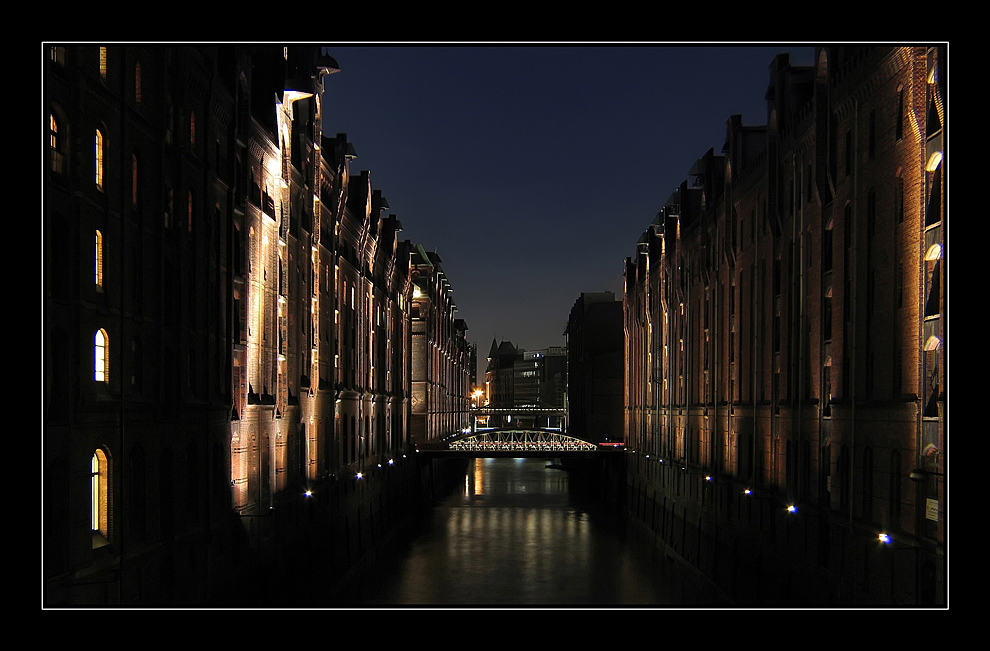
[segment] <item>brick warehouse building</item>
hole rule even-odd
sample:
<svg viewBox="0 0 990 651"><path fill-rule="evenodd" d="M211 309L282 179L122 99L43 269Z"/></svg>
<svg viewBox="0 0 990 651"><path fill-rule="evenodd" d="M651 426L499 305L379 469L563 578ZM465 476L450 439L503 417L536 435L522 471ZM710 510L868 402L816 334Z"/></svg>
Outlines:
<svg viewBox="0 0 990 651"><path fill-rule="evenodd" d="M409 431L411 439L415 444L434 443L444 436L461 431L470 426L471 375L473 366L470 347L466 339L467 325L463 319L455 318L457 307L453 300L450 282L442 268L440 256L435 252L428 252L420 245L413 250L411 259L412 309L411 315L412 339L411 344L412 366L411 410Z"/></svg>
<svg viewBox="0 0 990 651"><path fill-rule="evenodd" d="M738 115L729 118L722 155L707 151L643 235L625 269L626 382L625 412L627 444L633 453L626 495L631 512L657 536L668 553L697 568L716 598L762 605L946 604L946 252L946 47L840 47L817 49L815 65L795 68L783 54L770 64L766 126L745 126Z"/></svg>
<svg viewBox="0 0 990 651"><path fill-rule="evenodd" d="M263 597L280 604L291 604L286 577L302 575L332 582L370 553L375 542L402 519L419 486L434 484L433 470L408 461L413 373L414 245L399 239L401 226L367 172L351 175L354 149L343 135L323 137L322 90L338 64L316 47L71 47L44 45L43 413L44 433L43 550L45 604L202 604ZM453 304L439 302L429 337L447 352L448 378L463 375L463 328L453 328ZM453 415L435 426L460 427Z"/></svg>

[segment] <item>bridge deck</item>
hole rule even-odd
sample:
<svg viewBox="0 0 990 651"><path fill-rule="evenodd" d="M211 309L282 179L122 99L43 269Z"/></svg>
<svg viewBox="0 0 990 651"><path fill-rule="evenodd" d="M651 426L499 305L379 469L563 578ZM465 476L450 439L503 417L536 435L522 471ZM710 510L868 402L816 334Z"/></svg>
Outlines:
<svg viewBox="0 0 990 651"><path fill-rule="evenodd" d="M491 429L461 434L444 440L418 446L418 451L423 454L445 456L467 456L477 458L511 457L515 458L528 457L553 458L595 455L617 451L615 447L601 446L593 442L569 436L559 431L542 429Z"/></svg>

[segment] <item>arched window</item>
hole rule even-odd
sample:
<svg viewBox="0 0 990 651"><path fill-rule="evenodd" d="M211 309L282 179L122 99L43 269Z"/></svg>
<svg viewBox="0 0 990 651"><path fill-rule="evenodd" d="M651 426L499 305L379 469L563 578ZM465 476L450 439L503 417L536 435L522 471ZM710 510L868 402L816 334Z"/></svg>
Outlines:
<svg viewBox="0 0 990 651"><path fill-rule="evenodd" d="M840 483L840 507L844 510L848 507L850 496L850 488L849 484L850 476L850 452L848 446L842 445L840 448L838 466L838 474Z"/></svg>
<svg viewBox="0 0 990 651"><path fill-rule="evenodd" d="M892 450L890 458L890 485L889 489L890 499L890 524L893 529L899 529L899 525L901 500L901 458L899 450Z"/></svg>
<svg viewBox="0 0 990 651"><path fill-rule="evenodd" d="M132 154L132 207L137 209L138 205L138 162L136 154Z"/></svg>
<svg viewBox="0 0 990 651"><path fill-rule="evenodd" d="M95 183L98 189L103 190L103 170L104 148L104 140L103 135L100 129L97 129L95 135L95 149L94 153L95 161Z"/></svg>
<svg viewBox="0 0 990 651"><path fill-rule="evenodd" d="M142 350L139 340L133 339L131 343L131 385L139 390L142 386L143 363Z"/></svg>
<svg viewBox="0 0 990 651"><path fill-rule="evenodd" d="M95 234L95 251L94 255L95 273L95 284L98 291L103 291L103 258L102 233L98 229Z"/></svg>
<svg viewBox="0 0 990 651"><path fill-rule="evenodd" d="M58 120L54 112L50 114L50 147L52 171L60 174L64 172L65 153L63 144L65 140L64 135L60 134Z"/></svg>
<svg viewBox="0 0 990 651"><path fill-rule="evenodd" d="M904 99L905 91L903 85L899 85L897 88L895 134L895 140L901 140L903 137L903 127L905 119L905 104Z"/></svg>
<svg viewBox="0 0 990 651"><path fill-rule="evenodd" d="M873 464L873 451L868 445L864 451L862 466L863 478L863 488L862 492L863 502L863 519L869 523L873 524L873 498L874 494L873 477L874 473Z"/></svg>
<svg viewBox="0 0 990 651"><path fill-rule="evenodd" d="M96 332L94 339L94 380L101 382L108 382L109 358L109 343L107 333L103 328Z"/></svg>
<svg viewBox="0 0 990 651"><path fill-rule="evenodd" d="M170 96L166 96L166 110L165 133L165 143L172 144L172 134L174 115L174 110L171 98Z"/></svg>
<svg viewBox="0 0 990 651"><path fill-rule="evenodd" d="M91 527L93 534L93 548L103 546L109 542L109 513L110 501L109 462L105 452L97 447L91 459Z"/></svg>
<svg viewBox="0 0 990 651"><path fill-rule="evenodd" d="M894 184L894 204L895 218L897 223L903 223L904 217L904 210L905 206L904 199L904 181L900 170L898 170Z"/></svg>
<svg viewBox="0 0 990 651"><path fill-rule="evenodd" d="M166 229L170 229L172 226L172 217L174 197L174 193L173 188L167 185L165 195L166 193L164 209L164 225Z"/></svg>

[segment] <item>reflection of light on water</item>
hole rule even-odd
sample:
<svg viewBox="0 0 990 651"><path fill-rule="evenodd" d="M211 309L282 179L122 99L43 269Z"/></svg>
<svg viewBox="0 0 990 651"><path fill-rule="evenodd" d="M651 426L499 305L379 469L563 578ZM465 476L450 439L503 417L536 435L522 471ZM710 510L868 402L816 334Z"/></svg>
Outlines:
<svg viewBox="0 0 990 651"><path fill-rule="evenodd" d="M484 500L453 499L435 510L437 526L413 545L398 571L390 571L385 600L375 603L442 605L578 605L670 603L653 590L649 573L632 560L628 549L581 508L570 503L568 496L569 476L556 470L544 470L543 460L529 460L531 465L521 466L506 459L478 460L468 472L468 487L477 494L485 493ZM518 492L522 483L528 485L525 493Z"/></svg>
<svg viewBox="0 0 990 651"><path fill-rule="evenodd" d="M482 495L485 493L484 484L484 477L485 477L483 465L479 459L475 459L475 464L474 477L475 495Z"/></svg>

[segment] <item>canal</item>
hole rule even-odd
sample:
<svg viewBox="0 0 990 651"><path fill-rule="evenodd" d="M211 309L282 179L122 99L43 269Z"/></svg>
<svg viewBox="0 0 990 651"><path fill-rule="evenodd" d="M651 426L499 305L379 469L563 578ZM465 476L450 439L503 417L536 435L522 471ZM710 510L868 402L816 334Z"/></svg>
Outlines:
<svg viewBox="0 0 990 651"><path fill-rule="evenodd" d="M573 490L571 473L549 467L546 459L471 459L462 487L433 508L416 532L392 551L378 567L361 578L335 600L340 607L415 606L456 607L525 607L667 606L690 605L693 599L685 594L679 571L647 542L633 542L623 527L595 501L581 498L583 491Z"/></svg>

